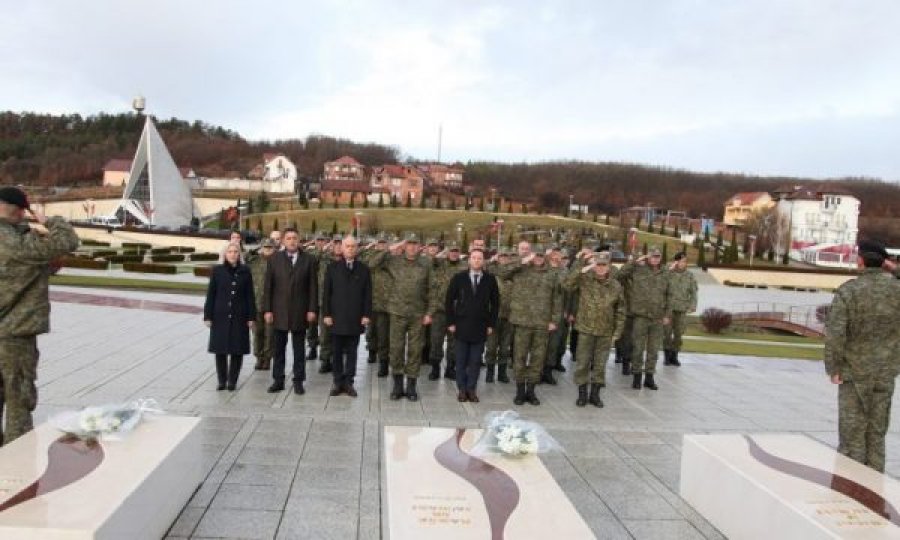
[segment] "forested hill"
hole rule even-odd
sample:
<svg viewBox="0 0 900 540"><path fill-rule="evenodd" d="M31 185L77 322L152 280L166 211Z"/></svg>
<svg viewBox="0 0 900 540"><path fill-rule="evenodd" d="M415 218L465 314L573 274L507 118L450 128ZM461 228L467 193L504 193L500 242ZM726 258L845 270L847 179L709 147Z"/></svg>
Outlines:
<svg viewBox="0 0 900 540"><path fill-rule="evenodd" d="M92 116L0 112L0 184L18 184L52 186L96 184L102 177L102 168L110 158L132 158L145 120L134 114L100 114ZM203 176L244 177L253 167L261 162L262 154L268 152L284 153L297 164L301 175L318 176L325 162L344 155L352 155L363 164L374 165L398 162L399 149L378 144L362 144L342 139L315 135L302 139L249 142L233 131L199 121L190 122L174 118L166 120L153 118L178 166L190 166Z"/></svg>
<svg viewBox="0 0 900 540"><path fill-rule="evenodd" d="M659 208L684 210L695 216L704 214L720 219L724 202L736 192L771 191L783 185L820 183L809 179L781 177L761 177L722 173L708 174L622 163L556 162L521 164L470 162L465 167L466 183L474 185L476 193L487 194L493 187L505 196L534 204L548 211L560 211L572 194L577 203L588 204L593 212L616 212L624 207L649 203ZM1 112L0 117L0 182L33 185L95 185L102 176L102 166L111 158L129 158L133 155L144 121L135 114L102 114L91 116ZM396 163L401 157L399 148L374 143L362 144L326 136L310 136L304 140L248 141L233 131L199 121L190 122L174 119L157 119L157 125L178 165L192 167L202 176L244 176L259 163L264 152L282 152L298 164L301 175L319 177L324 162L345 155L351 155L365 165ZM869 179L833 179L834 186L846 189L862 201L862 215L869 220L868 229L879 218L878 228L900 228L892 218L900 208L900 185ZM899 230L890 236L900 237Z"/></svg>

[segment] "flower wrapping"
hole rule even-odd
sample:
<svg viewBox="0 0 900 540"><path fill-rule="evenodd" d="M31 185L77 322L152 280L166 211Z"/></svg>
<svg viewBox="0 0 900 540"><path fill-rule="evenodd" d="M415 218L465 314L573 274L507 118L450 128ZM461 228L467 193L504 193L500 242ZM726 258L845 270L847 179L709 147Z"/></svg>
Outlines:
<svg viewBox="0 0 900 540"><path fill-rule="evenodd" d="M519 457L563 450L558 442L538 423L524 419L515 411L508 410L503 412L493 411L487 414L484 419L484 432L470 452L472 455L498 454L508 457Z"/></svg>
<svg viewBox="0 0 900 540"><path fill-rule="evenodd" d="M99 406L90 406L78 411L64 411L53 416L48 420L53 426L65 433L82 439L121 440L139 424L145 414L164 414L154 399L142 399L133 402L121 404L110 404Z"/></svg>

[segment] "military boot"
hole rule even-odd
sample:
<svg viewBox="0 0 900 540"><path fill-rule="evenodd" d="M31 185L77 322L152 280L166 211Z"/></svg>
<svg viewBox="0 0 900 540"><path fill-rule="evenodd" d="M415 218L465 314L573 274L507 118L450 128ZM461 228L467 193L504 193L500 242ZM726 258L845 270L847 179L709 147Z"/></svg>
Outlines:
<svg viewBox="0 0 900 540"><path fill-rule="evenodd" d="M377 363L378 360L377 355L374 351L368 351L367 359L368 363L372 364L373 363Z"/></svg>
<svg viewBox="0 0 900 540"><path fill-rule="evenodd" d="M498 373L497 380L501 383L509 383L510 381L507 374L507 364L498 364Z"/></svg>
<svg viewBox="0 0 900 540"><path fill-rule="evenodd" d="M388 358L379 358L379 367L377 375L379 378L383 378L387 377L389 373L388 366Z"/></svg>
<svg viewBox="0 0 900 540"><path fill-rule="evenodd" d="M525 400L532 405L536 406L540 405L540 401L537 397L535 393L535 383L526 383L526 391Z"/></svg>
<svg viewBox="0 0 900 540"><path fill-rule="evenodd" d="M679 351L677 350L673 350L672 353L671 365L676 366L676 367L681 366L681 364L678 357L679 353Z"/></svg>
<svg viewBox="0 0 900 540"><path fill-rule="evenodd" d="M254 370L262 370L263 368L263 358L259 356L256 357L256 362L254 368Z"/></svg>
<svg viewBox="0 0 900 540"><path fill-rule="evenodd" d="M409 377L407 380L406 392L406 396L408 400L414 402L418 400L418 396L416 388L417 379Z"/></svg>
<svg viewBox="0 0 900 540"><path fill-rule="evenodd" d="M431 370L427 378L432 381L438 380L440 377L440 362L431 362Z"/></svg>
<svg viewBox="0 0 900 540"><path fill-rule="evenodd" d="M658 386L655 384L654 377L653 373L646 374L644 379L643 386L652 390L658 390Z"/></svg>
<svg viewBox="0 0 900 540"><path fill-rule="evenodd" d="M566 372L566 368L564 367L563 362L562 355L560 355L557 359L555 364L553 367L553 369L562 373Z"/></svg>
<svg viewBox="0 0 900 540"><path fill-rule="evenodd" d="M641 387L642 381L642 377L641 373L634 373L633 376L632 388L635 389L640 389Z"/></svg>
<svg viewBox="0 0 900 540"><path fill-rule="evenodd" d="M318 371L320 374L330 373L333 371L333 367L331 362L325 362L323 361Z"/></svg>
<svg viewBox="0 0 900 540"><path fill-rule="evenodd" d="M390 399L395 401L400 399L404 397L403 380L404 378L402 374L394 374L393 377L393 388L390 394Z"/></svg>
<svg viewBox="0 0 900 540"><path fill-rule="evenodd" d="M318 356L317 351L317 347L313 346L312 348L311 346L306 358L307 361L316 360Z"/></svg>
<svg viewBox="0 0 900 540"><path fill-rule="evenodd" d="M267 371L271 369L271 357L266 357L262 359L261 371L262 370Z"/></svg>
<svg viewBox="0 0 900 540"><path fill-rule="evenodd" d="M525 403L526 395L526 383L516 383L517 390L516 395L514 399L514 405L522 405Z"/></svg>
<svg viewBox="0 0 900 540"><path fill-rule="evenodd" d="M576 406L581 407L586 406L587 402L587 385L583 384L578 386L578 397L576 401Z"/></svg>
<svg viewBox="0 0 900 540"><path fill-rule="evenodd" d="M495 379L494 380L495 372L495 364L487 364L485 371L485 383L493 383Z"/></svg>
<svg viewBox="0 0 900 540"><path fill-rule="evenodd" d="M664 349L664 365L672 365L673 363L672 358L673 354L673 351L669 349Z"/></svg>
<svg viewBox="0 0 900 540"><path fill-rule="evenodd" d="M602 408L604 405L599 395L601 385L597 383L591 383L590 396L588 402L595 406L595 407Z"/></svg>
<svg viewBox="0 0 900 540"><path fill-rule="evenodd" d="M632 375L632 369L630 361L627 359L623 359L622 366L622 375Z"/></svg>
<svg viewBox="0 0 900 540"><path fill-rule="evenodd" d="M557 383L553 376L553 367L545 367L542 374L541 381L542 383L546 383L552 385L556 385Z"/></svg>
<svg viewBox="0 0 900 540"><path fill-rule="evenodd" d="M444 372L444 379L456 380L456 373L455 364L448 359L447 367Z"/></svg>

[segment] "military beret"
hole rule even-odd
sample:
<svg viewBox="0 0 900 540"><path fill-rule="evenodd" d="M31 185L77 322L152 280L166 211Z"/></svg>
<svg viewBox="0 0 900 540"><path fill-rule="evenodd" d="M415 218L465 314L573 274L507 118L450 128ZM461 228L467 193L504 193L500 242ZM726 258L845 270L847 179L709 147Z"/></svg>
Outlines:
<svg viewBox="0 0 900 540"><path fill-rule="evenodd" d="M674 255L673 258L674 261L678 261L686 258L687 256L685 252L681 251L680 251Z"/></svg>
<svg viewBox="0 0 900 540"><path fill-rule="evenodd" d="M870 240L862 240L858 242L858 251L860 256L867 257L879 257L883 259L888 259L889 255L884 245L878 242Z"/></svg>
<svg viewBox="0 0 900 540"><path fill-rule="evenodd" d="M10 186L6 187L0 188L0 201L16 206L22 209L29 209L30 207L26 194L21 190L15 187Z"/></svg>

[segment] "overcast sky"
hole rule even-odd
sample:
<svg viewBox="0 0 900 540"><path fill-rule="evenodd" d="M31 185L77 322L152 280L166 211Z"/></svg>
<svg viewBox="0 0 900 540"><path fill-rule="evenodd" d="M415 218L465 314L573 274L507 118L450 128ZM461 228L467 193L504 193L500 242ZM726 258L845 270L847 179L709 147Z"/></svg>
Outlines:
<svg viewBox="0 0 900 540"><path fill-rule="evenodd" d="M436 158L438 126L443 125L443 160L533 161L568 158L646 163L698 170L829 177L860 174L900 181L900 0L710 0L466 1L334 1L46 0L31 2L0 0L0 109L90 113L127 111L134 94L146 95L149 112L159 116L198 119L230 128L251 139L300 138L317 133L395 145L406 155L426 160Z"/></svg>

